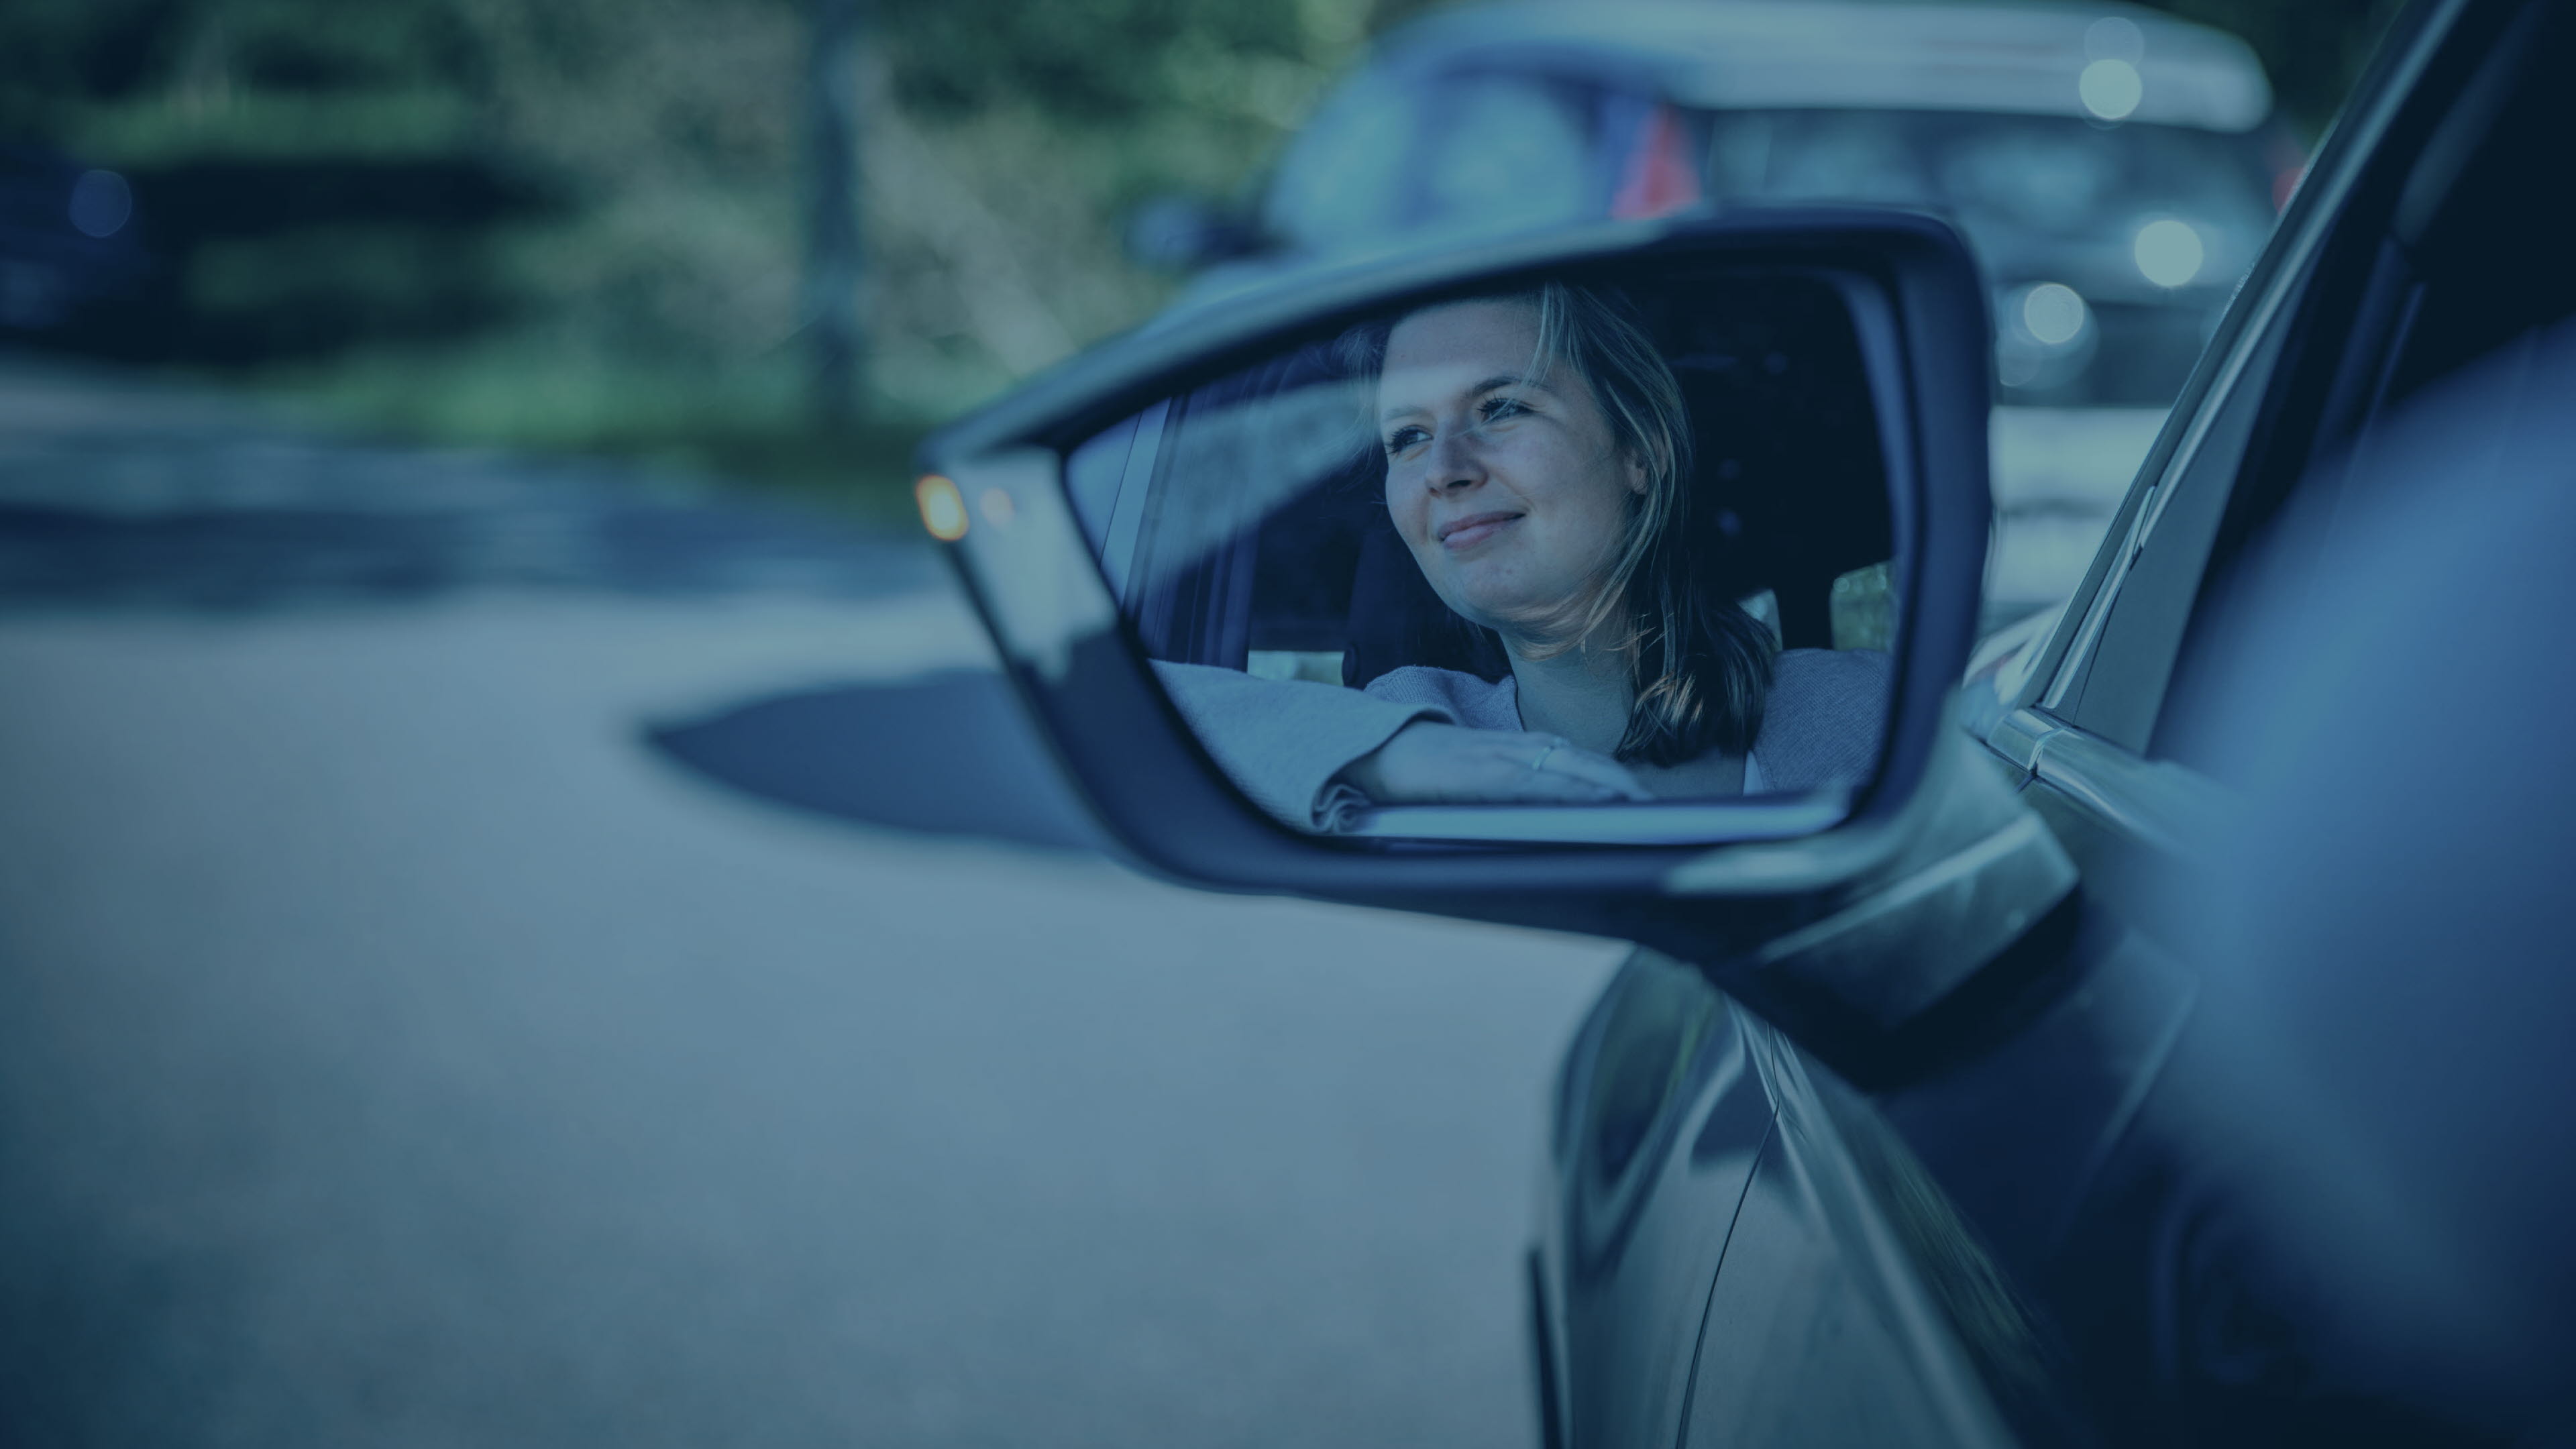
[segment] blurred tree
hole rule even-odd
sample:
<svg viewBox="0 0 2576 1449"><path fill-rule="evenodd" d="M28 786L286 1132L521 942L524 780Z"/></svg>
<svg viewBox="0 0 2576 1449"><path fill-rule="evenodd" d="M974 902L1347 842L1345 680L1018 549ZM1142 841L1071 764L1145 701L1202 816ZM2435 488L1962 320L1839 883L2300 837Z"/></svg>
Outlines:
<svg viewBox="0 0 2576 1449"><path fill-rule="evenodd" d="M867 371L892 387L878 406L942 413L1152 309L1169 283L1128 268L1115 241L1125 208L1155 191L1239 187L1362 40L1367 0L1104 0L1068 6L1004 0L879 0L874 61L847 55L823 30L824 0L51 0L17 0L0 11L0 128L128 170L160 233L193 327L180 349L215 361L409 347L463 331L554 354L547 376L641 366L804 375ZM822 170L849 176L870 222L828 208ZM852 134L847 167L828 155L833 134Z"/></svg>
<svg viewBox="0 0 2576 1449"><path fill-rule="evenodd" d="M847 426L857 405L856 370L864 347L858 303L864 261L857 201L857 88L860 70L863 14L860 0L811 0L806 78L807 257L802 303L812 367L813 407L818 421L828 427Z"/></svg>
<svg viewBox="0 0 2576 1449"><path fill-rule="evenodd" d="M166 67L173 15L184 7L186 0L14 0L0 11L0 134L42 140L58 139L65 109L93 98L130 94Z"/></svg>
<svg viewBox="0 0 2576 1449"><path fill-rule="evenodd" d="M1236 3L1232 0L1093 0L1084 4L1029 5L1022 0L890 0L886 7L888 42L895 61L898 98L906 107L937 118L1025 104L1080 123L1147 124L1175 107L1206 104L1202 80L1237 79L1265 67L1301 72L1337 62L1358 33L1356 4Z"/></svg>

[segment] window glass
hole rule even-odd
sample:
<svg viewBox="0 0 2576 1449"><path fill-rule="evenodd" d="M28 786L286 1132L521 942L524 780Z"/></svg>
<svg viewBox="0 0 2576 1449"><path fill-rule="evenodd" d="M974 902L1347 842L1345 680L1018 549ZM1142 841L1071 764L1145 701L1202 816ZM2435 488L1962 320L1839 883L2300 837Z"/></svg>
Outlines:
<svg viewBox="0 0 2576 1449"><path fill-rule="evenodd" d="M2331 572L2344 539L2336 521L2347 514L2367 515L2426 487L2471 491L2495 461L2538 426L2557 399L2529 399L2525 412L2494 405L2482 415L2489 434L2436 467L2387 452L2388 432L2415 397L2474 367L2491 369L2478 385L2492 403L2525 403L2514 391L2523 361L2576 310L2576 276L2565 263L2557 193L2531 179L2551 173L2568 111L2559 62L2576 49L2576 31L2563 24L2531 36L2521 80L2467 156L2445 156L2437 143L2417 163L2406 193L2437 199L2412 210L2400 202L2359 299L2338 309L2356 320L2333 365L2335 395L2322 405L2314 443L2265 465L2260 483L2232 511L2185 641L2167 718L2153 740L2159 755L2207 768L2227 759L2229 742L2200 733L2215 712L2200 695L2215 684L2230 641L2244 636L2249 611L2281 607L2317 569Z"/></svg>
<svg viewBox="0 0 2576 1449"><path fill-rule="evenodd" d="M1872 771L1891 681L1893 523L1875 399L1845 295L1814 277L1661 262L1532 289L1400 309L1201 382L1069 451L1067 480L1128 620L1179 709L1246 794L1295 827L1421 839L1557 840L1594 827L1512 813L1581 805L1645 810L1601 829L1798 834L1818 827ZM1750 799L1753 815L1674 815L1663 804ZM1396 746L1417 722L1448 731ZM1679 653L1655 642L1677 632L1692 643Z"/></svg>
<svg viewBox="0 0 2576 1449"><path fill-rule="evenodd" d="M1440 86L1421 170L1421 225L1440 233L1501 231L1573 220L1585 215L1600 180L1591 174L1589 129L1569 94L1557 87L1522 76L1459 77Z"/></svg>
<svg viewBox="0 0 2576 1449"><path fill-rule="evenodd" d="M1569 221L1601 211L1613 183L1593 156L1592 108L1580 91L1530 76L1472 75L1405 81L1365 74L1333 98L1299 136L1266 200L1269 227L1309 253L1347 256L1421 234L1460 235L1499 232Z"/></svg>
<svg viewBox="0 0 2576 1449"><path fill-rule="evenodd" d="M1414 112L1402 90L1373 73L1363 73L1336 95L1315 116L1285 156L1266 205L1269 228L1305 251L1337 252L1365 245L1395 233L1403 223L1401 181L1413 138Z"/></svg>
<svg viewBox="0 0 2576 1449"><path fill-rule="evenodd" d="M1937 112L1802 110L1716 113L1711 119L1710 188L1717 197L1770 201L1851 201L1923 207L1945 213L1961 227L1996 288L1999 374L2006 402L2163 406L2178 391L2236 281L2256 258L2272 227L2271 175L2259 138L2152 125L2103 126L2063 117Z"/></svg>

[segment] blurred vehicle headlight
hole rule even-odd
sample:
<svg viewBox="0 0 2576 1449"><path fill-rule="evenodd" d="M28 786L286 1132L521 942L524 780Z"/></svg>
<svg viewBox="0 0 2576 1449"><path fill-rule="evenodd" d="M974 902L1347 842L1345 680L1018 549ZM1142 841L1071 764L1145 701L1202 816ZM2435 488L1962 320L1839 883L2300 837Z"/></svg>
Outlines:
<svg viewBox="0 0 2576 1449"><path fill-rule="evenodd" d="M2091 361L2099 336L2093 310L2075 289L2061 282L2041 281L2006 290L1998 299L1998 376L2006 388L2015 390L2044 391L2074 381Z"/></svg>
<svg viewBox="0 0 2576 1449"><path fill-rule="evenodd" d="M2139 227L2131 247L2138 270L2147 280L2160 287L2176 288L2191 282L2202 272L2206 259L2206 248L2197 230L2186 222L2161 218Z"/></svg>
<svg viewBox="0 0 2576 1449"><path fill-rule="evenodd" d="M2051 282L2031 286L2022 293L2021 314L2022 326L2040 343L2050 346L2062 346L2075 340L2089 320L2089 310L2079 294L2063 284Z"/></svg>
<svg viewBox="0 0 2576 1449"><path fill-rule="evenodd" d="M2088 63L2078 76L2078 94L2082 103L2091 114L2105 121L2122 121L2138 109L2144 95L2143 78L2134 64L2121 58L2104 58Z"/></svg>

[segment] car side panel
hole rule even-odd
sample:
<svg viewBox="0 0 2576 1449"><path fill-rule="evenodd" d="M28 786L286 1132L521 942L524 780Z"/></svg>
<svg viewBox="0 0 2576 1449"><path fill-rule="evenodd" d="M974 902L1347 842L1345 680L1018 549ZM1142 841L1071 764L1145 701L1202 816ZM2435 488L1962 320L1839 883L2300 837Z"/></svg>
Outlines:
<svg viewBox="0 0 2576 1449"><path fill-rule="evenodd" d="M1556 1330L1547 1337L1564 1437L1549 1441L1586 1446L1670 1446L1678 1432L1700 1323L1732 1220L1772 1121L1771 1101L1745 1051L1747 1020L1693 969L1651 952L1638 951L1616 977L1569 1052L1539 1278L1543 1305L1555 1308Z"/></svg>
<svg viewBox="0 0 2576 1449"><path fill-rule="evenodd" d="M1925 1285L1920 1259L1931 1256L1982 1260L1981 1250L1946 1201L1864 1103L1831 1084L1821 1090L1800 1057L1769 1029L1749 1023L1746 1048L1779 1111L1734 1223L1707 1307L1681 1443L1690 1446L1965 1446L2015 1443L1942 1305ZM1827 1104L1827 1092L1843 1096L1840 1111Z"/></svg>

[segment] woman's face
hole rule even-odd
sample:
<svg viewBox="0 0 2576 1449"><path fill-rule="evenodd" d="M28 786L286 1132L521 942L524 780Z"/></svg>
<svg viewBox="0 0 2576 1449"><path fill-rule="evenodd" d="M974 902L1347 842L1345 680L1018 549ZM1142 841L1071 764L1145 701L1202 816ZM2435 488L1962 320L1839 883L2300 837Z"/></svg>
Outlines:
<svg viewBox="0 0 2576 1449"><path fill-rule="evenodd" d="M1648 486L1644 467L1621 452L1587 382L1574 367L1558 363L1534 381L1540 320L1534 303L1479 300L1428 309L1405 318L1391 333L1377 395L1378 435L1387 455L1386 499L1392 521L1435 591L1463 617L1510 634L1517 623L1550 619L1612 565L1624 536L1631 501Z"/></svg>

